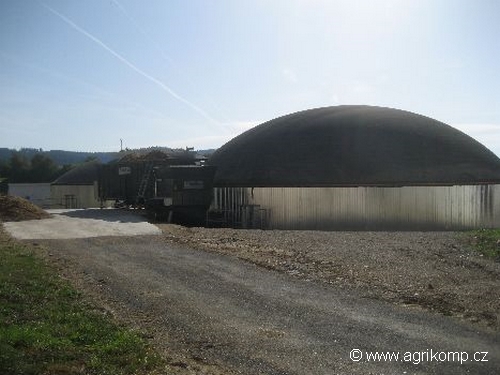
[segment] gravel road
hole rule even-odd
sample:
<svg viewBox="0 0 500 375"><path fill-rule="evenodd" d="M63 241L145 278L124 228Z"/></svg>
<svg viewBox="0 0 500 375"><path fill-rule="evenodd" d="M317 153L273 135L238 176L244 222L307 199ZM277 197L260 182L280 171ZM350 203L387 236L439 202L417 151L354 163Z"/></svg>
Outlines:
<svg viewBox="0 0 500 375"><path fill-rule="evenodd" d="M187 244L178 243L162 236L137 236L38 241L51 260L59 265L62 273L99 302L106 311L146 332L169 360L169 373L189 374L393 374L500 374L500 335L493 329L421 309L414 305L398 305L370 297L354 284L344 283L339 287L314 278L298 278L293 274L267 269L231 256L198 250ZM399 351L399 362L368 361L366 352ZM348 357L353 348L360 349L364 356L358 363ZM473 362L475 352L487 352L487 362ZM458 357L448 352L460 352L463 360L467 354L467 362L460 363ZM407 351L413 354L411 359L401 360ZM477 354L475 359L483 359L483 354ZM404 273L404 267L395 271Z"/></svg>

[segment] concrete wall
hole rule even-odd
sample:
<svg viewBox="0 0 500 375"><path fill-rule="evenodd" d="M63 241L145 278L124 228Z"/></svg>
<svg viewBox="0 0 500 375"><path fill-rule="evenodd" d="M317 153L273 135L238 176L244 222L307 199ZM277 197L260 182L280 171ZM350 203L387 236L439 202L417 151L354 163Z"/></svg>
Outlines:
<svg viewBox="0 0 500 375"><path fill-rule="evenodd" d="M500 185L465 185L463 186L414 186L396 187L294 188L214 188L214 199L211 209L223 213L231 225L245 227L259 227L273 229L357 230L459 230L463 229L500 227Z"/></svg>
<svg viewBox="0 0 500 375"><path fill-rule="evenodd" d="M50 183L8 183L8 194L12 196L16 196L24 198L39 206L43 208L49 208L51 205L51 192Z"/></svg>
<svg viewBox="0 0 500 375"><path fill-rule="evenodd" d="M83 185L51 185L52 208L93 208L100 207L100 203L98 195L97 182L93 184Z"/></svg>

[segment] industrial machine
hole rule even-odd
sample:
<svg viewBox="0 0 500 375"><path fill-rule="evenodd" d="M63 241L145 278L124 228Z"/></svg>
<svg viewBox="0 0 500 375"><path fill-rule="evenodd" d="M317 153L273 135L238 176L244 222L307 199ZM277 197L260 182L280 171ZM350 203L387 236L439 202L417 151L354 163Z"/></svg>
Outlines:
<svg viewBox="0 0 500 375"><path fill-rule="evenodd" d="M144 208L150 217L156 220L179 223L185 225L204 225L207 211L211 203L213 192L213 181L215 173L215 167L201 165L200 161L196 159L192 153L186 152L175 155L167 155L163 153L156 152L140 157L125 157L117 161L102 165L99 175L99 196L102 201L114 200L117 207L125 207Z"/></svg>

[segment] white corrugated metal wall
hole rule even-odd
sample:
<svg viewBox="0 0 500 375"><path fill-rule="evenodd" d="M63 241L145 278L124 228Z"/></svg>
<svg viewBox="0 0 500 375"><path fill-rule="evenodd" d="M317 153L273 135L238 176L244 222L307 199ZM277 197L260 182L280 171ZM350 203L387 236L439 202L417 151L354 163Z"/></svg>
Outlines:
<svg viewBox="0 0 500 375"><path fill-rule="evenodd" d="M264 221L260 218L259 225L266 228L285 229L310 229L325 230L348 229L364 229L387 230L395 229L418 230L443 230L500 227L500 185L458 185L456 186L415 186L393 187L341 187L309 188L295 187L273 188L215 188L212 209L230 212L236 224L248 222L245 218L249 211L248 207L259 211L260 217L265 217Z"/></svg>
<svg viewBox="0 0 500 375"><path fill-rule="evenodd" d="M51 205L51 183L8 183L8 194L12 196L16 196L24 198L28 200L34 204L39 206L43 208L49 208Z"/></svg>

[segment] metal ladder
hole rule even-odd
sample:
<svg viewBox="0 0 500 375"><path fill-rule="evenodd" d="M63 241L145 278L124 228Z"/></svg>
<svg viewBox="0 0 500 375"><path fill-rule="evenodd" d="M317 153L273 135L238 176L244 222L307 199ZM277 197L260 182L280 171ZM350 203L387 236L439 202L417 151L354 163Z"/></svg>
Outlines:
<svg viewBox="0 0 500 375"><path fill-rule="evenodd" d="M153 163L147 163L145 167L143 175L139 185L139 187L136 199L137 203L144 203L144 199L147 187L148 187L149 180L153 171Z"/></svg>

